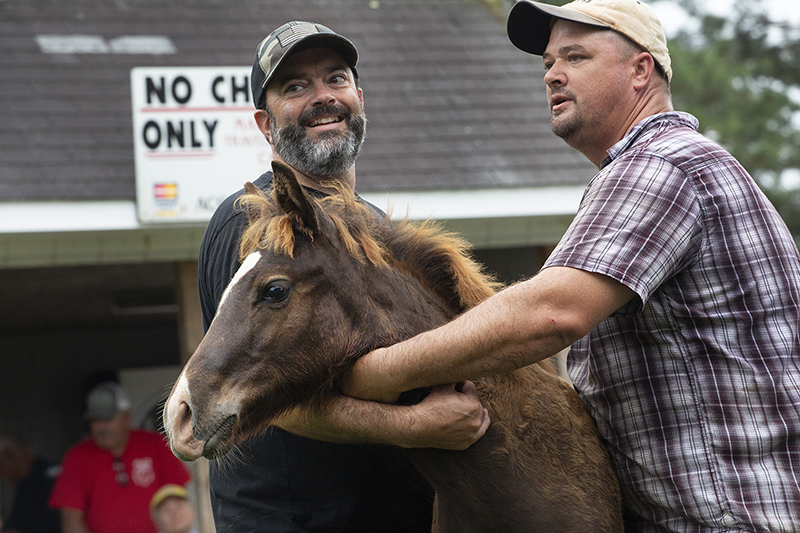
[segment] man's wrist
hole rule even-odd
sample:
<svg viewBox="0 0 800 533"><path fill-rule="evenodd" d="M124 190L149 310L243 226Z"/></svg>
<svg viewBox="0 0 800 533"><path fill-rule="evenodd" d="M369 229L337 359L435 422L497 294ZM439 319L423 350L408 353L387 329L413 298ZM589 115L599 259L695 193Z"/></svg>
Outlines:
<svg viewBox="0 0 800 533"><path fill-rule="evenodd" d="M385 349L380 348L360 358L354 365L349 374L345 379L342 386L342 390L345 395L360 399L385 403L395 403L403 390L389 380L381 367L381 363Z"/></svg>

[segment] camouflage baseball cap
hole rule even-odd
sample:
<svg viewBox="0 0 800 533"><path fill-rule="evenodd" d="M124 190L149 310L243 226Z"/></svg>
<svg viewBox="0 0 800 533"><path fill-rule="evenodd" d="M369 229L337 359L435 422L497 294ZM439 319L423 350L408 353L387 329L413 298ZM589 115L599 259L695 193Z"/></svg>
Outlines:
<svg viewBox="0 0 800 533"><path fill-rule="evenodd" d="M281 26L268 35L257 47L251 75L251 85L253 101L256 108L260 108L264 100L267 86L272 76L284 59L292 54L309 48L318 47L330 48L339 53L347 62L357 78L356 66L358 59L358 52L355 46L351 41L320 24L300 21L291 21Z"/></svg>

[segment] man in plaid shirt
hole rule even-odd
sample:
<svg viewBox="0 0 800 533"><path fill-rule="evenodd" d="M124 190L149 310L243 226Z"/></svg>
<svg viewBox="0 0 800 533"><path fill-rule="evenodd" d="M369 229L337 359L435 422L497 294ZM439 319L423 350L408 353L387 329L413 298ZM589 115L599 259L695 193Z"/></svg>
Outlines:
<svg viewBox="0 0 800 533"><path fill-rule="evenodd" d="M553 130L600 169L588 186L571 227L537 276L508 288L446 326L361 358L345 391L359 398L390 400L404 390L485 375L533 363L570 345L569 373L598 426L620 476L626 508L626 530L643 532L798 531L800 527L800 260L795 242L776 211L736 159L697 132L696 118L672 109L669 87L671 67L662 26L650 8L636 0L577 0L563 7L522 0L513 7L508 22L509 39L520 49L543 57ZM480 438L487 425L486 413L474 404L471 424L464 424L459 446Z"/></svg>

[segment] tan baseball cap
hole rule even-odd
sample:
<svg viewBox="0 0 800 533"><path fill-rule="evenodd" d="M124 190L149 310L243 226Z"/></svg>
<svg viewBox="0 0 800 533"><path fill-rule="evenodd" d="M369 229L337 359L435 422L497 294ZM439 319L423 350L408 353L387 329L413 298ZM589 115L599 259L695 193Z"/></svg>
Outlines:
<svg viewBox="0 0 800 533"><path fill-rule="evenodd" d="M150 504L150 509L151 513L155 511L162 502L170 497L177 497L183 499L188 500L189 494L185 488L179 485L173 484L167 484L157 490L152 497Z"/></svg>
<svg viewBox="0 0 800 533"><path fill-rule="evenodd" d="M508 37L516 47L531 54L542 55L548 44L553 18L568 20L589 25L612 29L626 36L650 54L663 71L669 81L672 76L671 63L663 28L656 14L649 6L638 0L576 0L561 7L528 0L520 0L512 7L507 24Z"/></svg>

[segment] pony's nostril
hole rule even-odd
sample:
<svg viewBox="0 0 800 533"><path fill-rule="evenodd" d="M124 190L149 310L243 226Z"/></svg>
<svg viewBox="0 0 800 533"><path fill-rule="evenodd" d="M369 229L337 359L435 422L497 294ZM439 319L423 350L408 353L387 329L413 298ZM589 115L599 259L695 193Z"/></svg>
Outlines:
<svg viewBox="0 0 800 533"><path fill-rule="evenodd" d="M182 410L181 421L185 423L186 420L191 418L191 409L187 403L185 402L181 402L180 406L181 412Z"/></svg>
<svg viewBox="0 0 800 533"><path fill-rule="evenodd" d="M190 407L187 402L181 401L178 407L179 408L178 419L178 430L181 434L185 433L187 429L191 432L192 430L192 412Z"/></svg>

